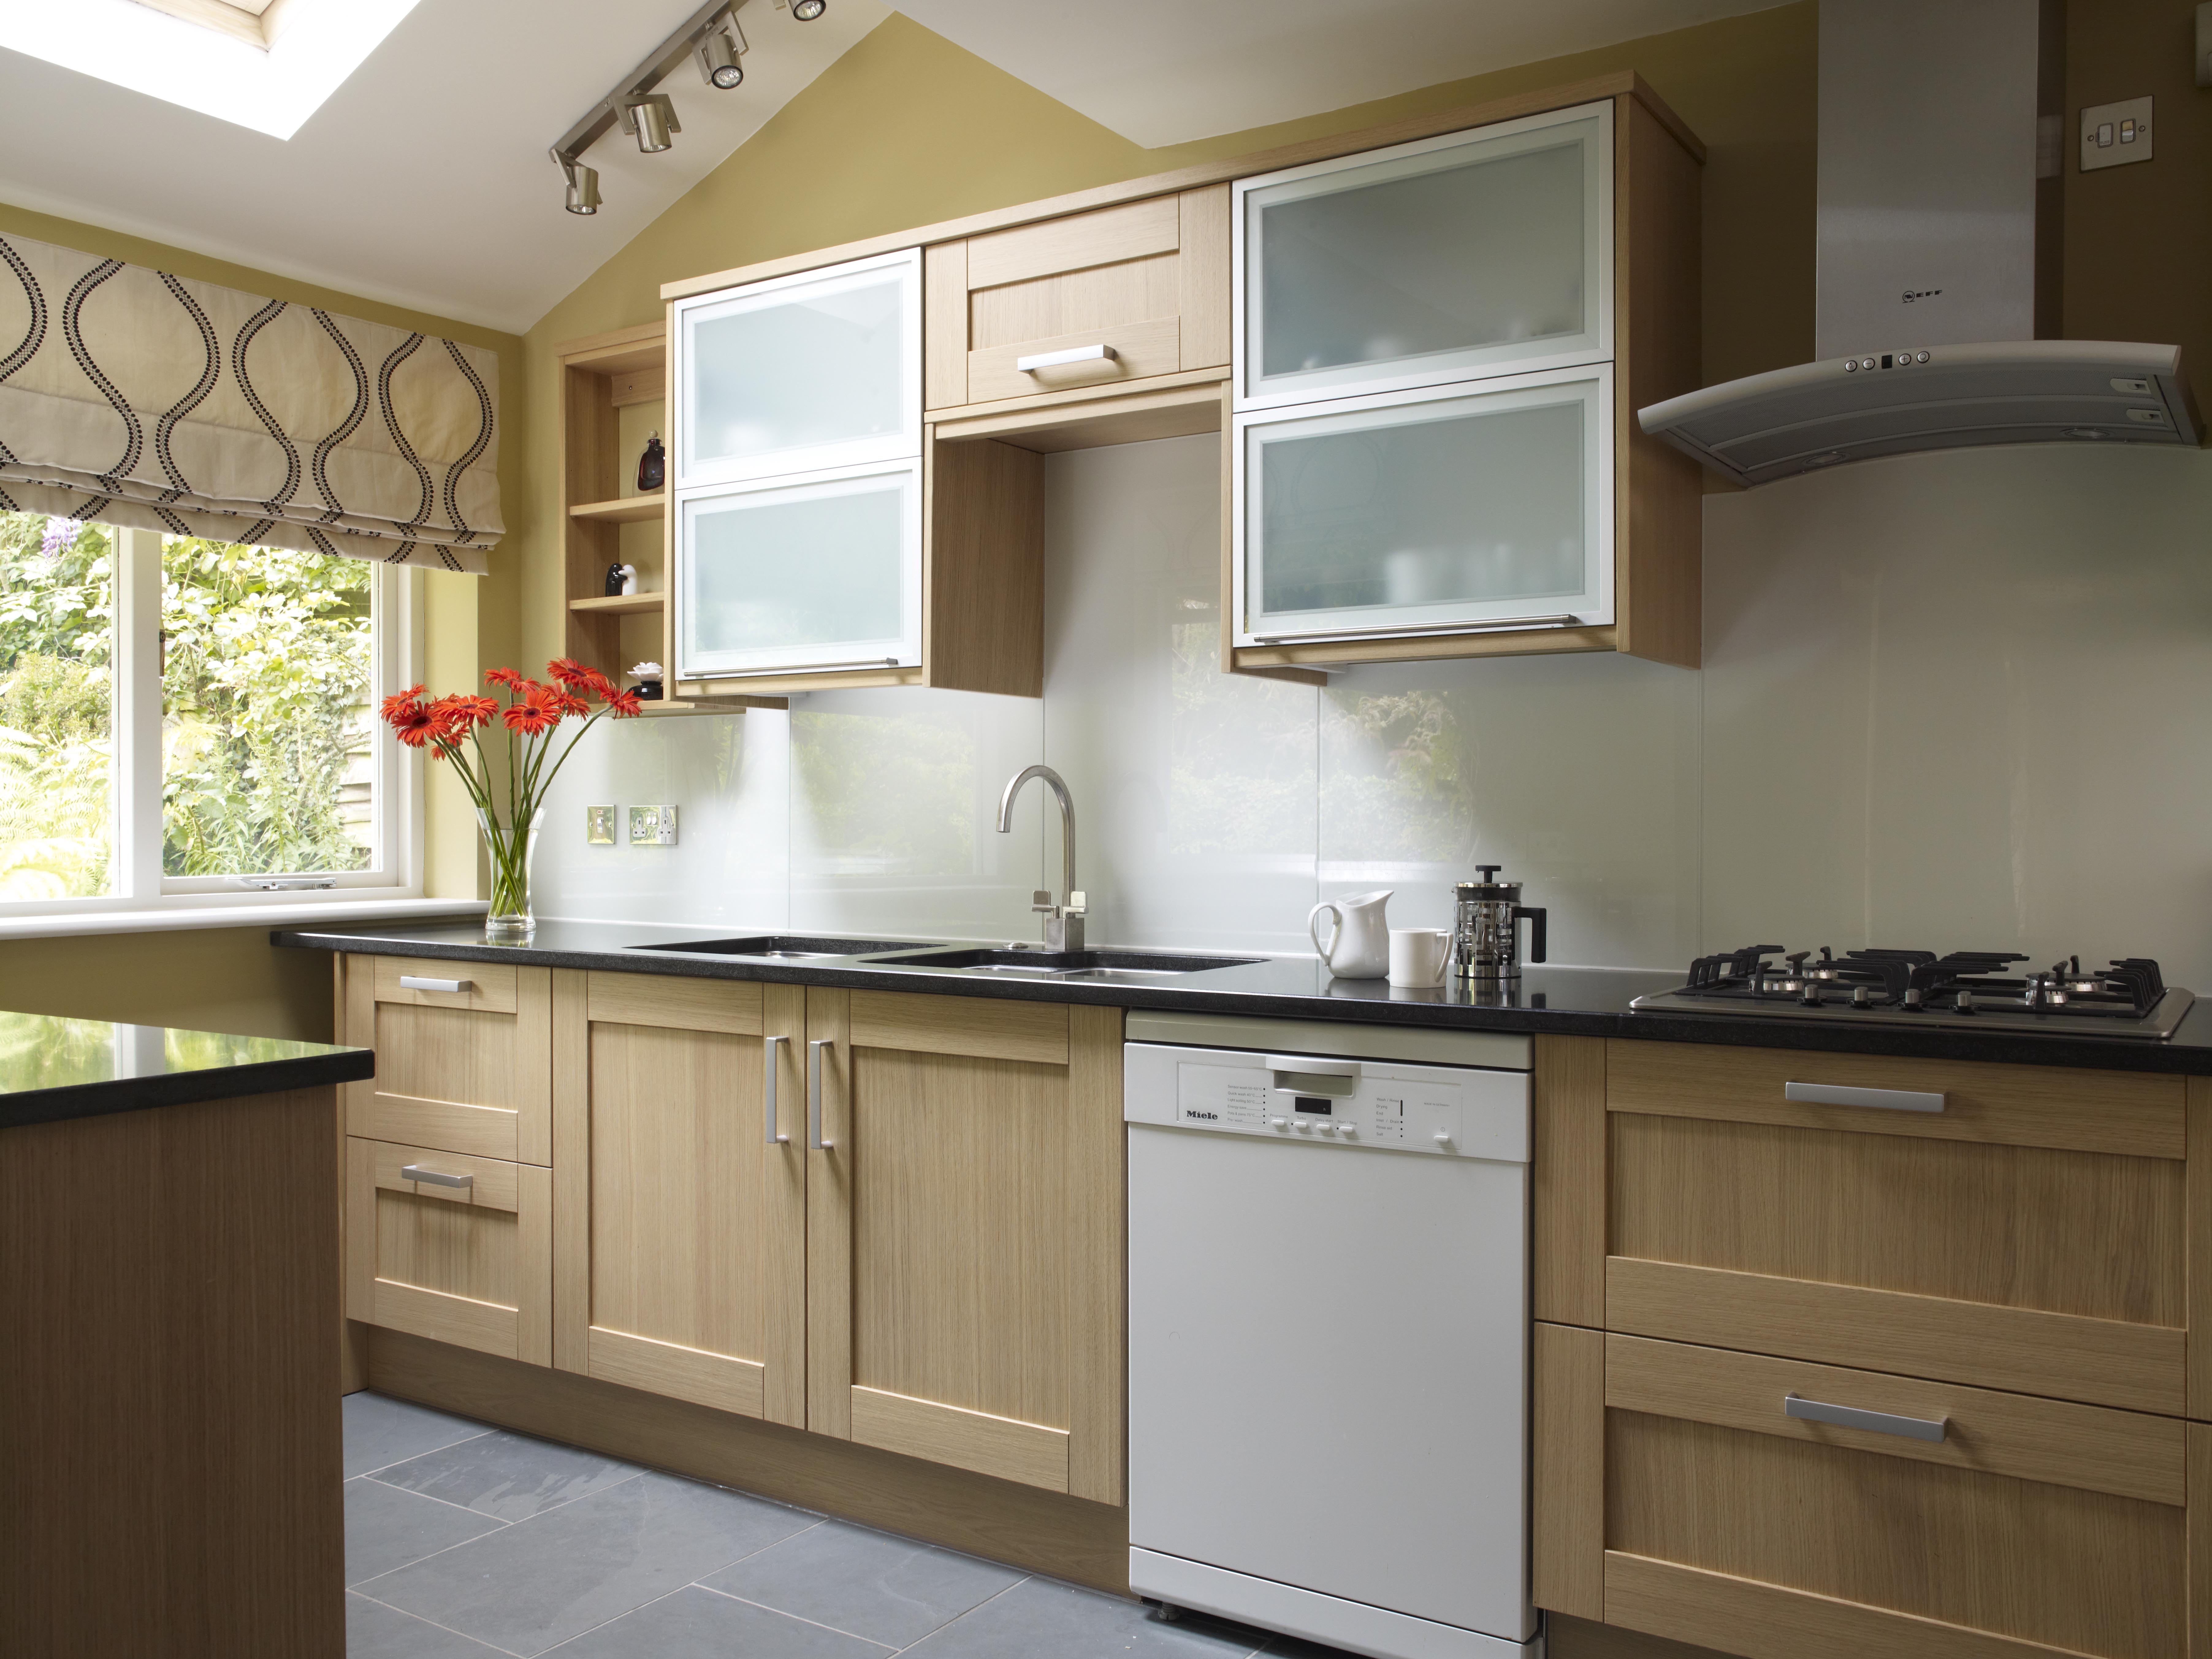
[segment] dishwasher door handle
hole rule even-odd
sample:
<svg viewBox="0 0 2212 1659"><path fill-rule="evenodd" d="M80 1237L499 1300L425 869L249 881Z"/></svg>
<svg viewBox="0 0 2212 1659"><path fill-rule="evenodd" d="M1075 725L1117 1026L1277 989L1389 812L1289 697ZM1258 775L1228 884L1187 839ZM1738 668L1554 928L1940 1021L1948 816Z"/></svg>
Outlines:
<svg viewBox="0 0 2212 1659"><path fill-rule="evenodd" d="M1309 1057L1270 1054L1263 1057L1261 1062L1267 1068L1278 1073L1291 1073L1302 1075L1357 1078L1361 1074L1361 1063L1356 1060L1334 1060Z"/></svg>

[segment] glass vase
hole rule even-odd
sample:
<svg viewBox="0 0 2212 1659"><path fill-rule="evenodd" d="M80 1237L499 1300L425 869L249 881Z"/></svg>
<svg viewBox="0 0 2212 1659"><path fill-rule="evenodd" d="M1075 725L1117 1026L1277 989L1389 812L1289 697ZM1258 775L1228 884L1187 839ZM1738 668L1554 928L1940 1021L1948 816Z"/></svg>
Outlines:
<svg viewBox="0 0 2212 1659"><path fill-rule="evenodd" d="M490 906L485 925L485 939L491 943L526 943L535 931L532 902L532 865L545 811L540 806L525 825L500 824L489 812L479 808L477 813L490 867Z"/></svg>

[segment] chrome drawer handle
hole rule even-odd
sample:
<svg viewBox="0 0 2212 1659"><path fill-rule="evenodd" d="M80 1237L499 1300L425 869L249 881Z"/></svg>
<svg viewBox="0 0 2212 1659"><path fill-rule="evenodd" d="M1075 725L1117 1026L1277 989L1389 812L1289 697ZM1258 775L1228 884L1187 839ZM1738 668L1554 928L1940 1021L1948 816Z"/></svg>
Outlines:
<svg viewBox="0 0 2212 1659"><path fill-rule="evenodd" d="M1088 362L1116 361L1118 354L1113 346L1101 343L1024 356L1017 358L1016 368L1019 373L1033 373L1042 368Z"/></svg>
<svg viewBox="0 0 2212 1659"><path fill-rule="evenodd" d="M822 1133L823 1050L833 1046L834 1039L817 1039L809 1042L809 1116L808 1145L811 1151L826 1151L834 1149L834 1143L823 1139Z"/></svg>
<svg viewBox="0 0 2212 1659"><path fill-rule="evenodd" d="M1942 1093L1792 1082L1785 1082L1785 1098L1793 1103L1857 1107L1938 1114L1945 1109L1946 1096Z"/></svg>
<svg viewBox="0 0 2212 1659"><path fill-rule="evenodd" d="M441 979L402 974L398 981L402 989L451 994L459 994L471 989L472 981L463 979Z"/></svg>
<svg viewBox="0 0 2212 1659"><path fill-rule="evenodd" d="M401 1167L401 1177L415 1182L465 1190L472 1188L473 1174L450 1174L427 1169L418 1165L410 1164Z"/></svg>
<svg viewBox="0 0 2212 1659"><path fill-rule="evenodd" d="M1941 1443L1947 1439L1948 1419L1925 1419L1810 1401L1790 1393L1784 1400L1785 1413L1789 1418Z"/></svg>
<svg viewBox="0 0 2212 1659"><path fill-rule="evenodd" d="M787 1036L773 1036L764 1038L765 1062L764 1097L765 1139L768 1146L787 1144L788 1138L778 1132L777 1082L778 1079L779 1046L791 1041Z"/></svg>

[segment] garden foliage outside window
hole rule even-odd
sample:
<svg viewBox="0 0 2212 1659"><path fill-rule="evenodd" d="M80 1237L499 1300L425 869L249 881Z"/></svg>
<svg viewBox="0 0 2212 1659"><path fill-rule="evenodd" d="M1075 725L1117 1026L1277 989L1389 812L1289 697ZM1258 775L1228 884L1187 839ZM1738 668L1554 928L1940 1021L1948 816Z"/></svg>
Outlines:
<svg viewBox="0 0 2212 1659"><path fill-rule="evenodd" d="M400 574L364 560L118 529L30 514L0 514L0 906L73 908L206 890L239 891L242 877L329 877L335 886L404 885L399 763L372 741L375 703L395 677L389 615L398 606Z"/></svg>

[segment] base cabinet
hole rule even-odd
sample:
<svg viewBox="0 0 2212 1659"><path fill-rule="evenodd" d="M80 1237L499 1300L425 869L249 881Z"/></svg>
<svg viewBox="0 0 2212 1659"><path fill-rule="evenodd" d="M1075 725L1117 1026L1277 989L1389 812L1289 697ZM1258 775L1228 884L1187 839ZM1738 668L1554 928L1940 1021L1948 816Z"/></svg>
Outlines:
<svg viewBox="0 0 2212 1659"><path fill-rule="evenodd" d="M555 976L555 1362L560 1368L751 1417L804 1427L805 1169L802 1142L792 1131L801 1097L793 1048L807 998L803 988L562 970ZM763 1118L774 1099L782 1130ZM774 1095L764 1067L777 1066Z"/></svg>

